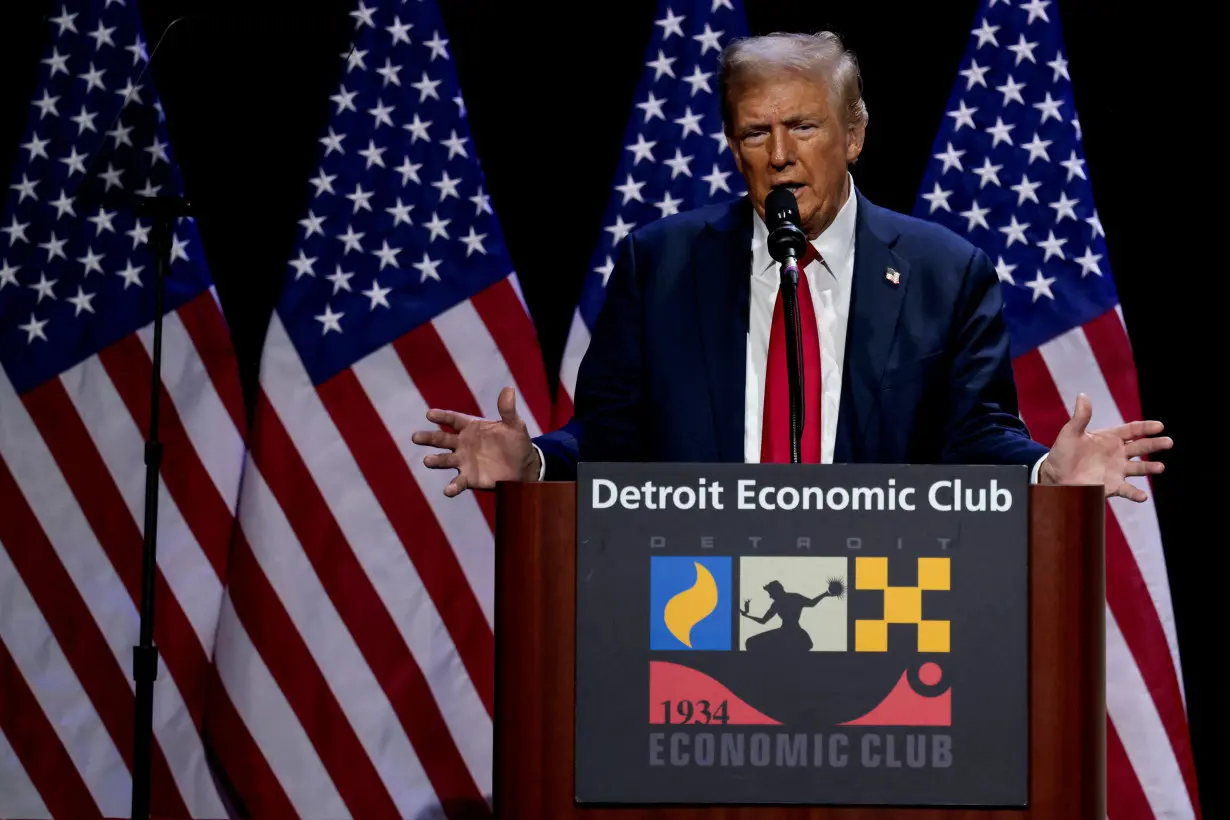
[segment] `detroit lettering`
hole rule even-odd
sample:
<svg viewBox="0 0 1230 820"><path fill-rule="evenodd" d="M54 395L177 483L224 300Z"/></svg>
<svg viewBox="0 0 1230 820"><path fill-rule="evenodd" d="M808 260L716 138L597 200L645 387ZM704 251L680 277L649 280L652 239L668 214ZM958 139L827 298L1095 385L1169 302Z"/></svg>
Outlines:
<svg viewBox="0 0 1230 820"><path fill-rule="evenodd" d="M885 486L828 486L761 485L754 479L739 479L730 499L726 495L726 487L720 482L700 477L696 485L672 486L649 481L639 485L620 485L607 478L594 478L591 487L591 507L596 510L616 508L632 510L724 510L732 502L737 510L791 510L914 511L921 502L940 512L1005 512L1013 508L1013 493L991 478L985 486L972 486L958 478L938 480L922 490L909 486L898 487L895 479L889 479Z"/></svg>
<svg viewBox="0 0 1230 820"><path fill-rule="evenodd" d="M948 768L953 765L952 735L909 732L870 732L852 736L846 733L764 732L660 732L649 732L648 757L650 766L659 767L800 768L805 767L858 768Z"/></svg>

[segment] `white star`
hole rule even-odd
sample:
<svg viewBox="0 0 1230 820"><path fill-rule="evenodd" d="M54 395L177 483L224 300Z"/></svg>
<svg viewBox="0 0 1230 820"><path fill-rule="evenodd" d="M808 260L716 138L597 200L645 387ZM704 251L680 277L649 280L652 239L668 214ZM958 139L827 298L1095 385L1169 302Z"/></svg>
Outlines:
<svg viewBox="0 0 1230 820"><path fill-rule="evenodd" d="M124 279L124 289L126 290L132 285L139 287L143 287L140 274L145 266L134 266L131 260L129 260L124 270L117 271L117 275Z"/></svg>
<svg viewBox="0 0 1230 820"><path fill-rule="evenodd" d="M394 106L385 106L382 99L378 99L377 105L374 108L368 109L368 113L372 115L374 119L373 128L377 129L383 124L393 127L394 123L389 115L394 110Z"/></svg>
<svg viewBox="0 0 1230 820"><path fill-rule="evenodd" d="M123 188L124 186L120 184L120 175L125 172L122 168L118 170L108 162L106 171L98 175L100 179L104 180L107 184L106 190L110 191L113 185L117 188Z"/></svg>
<svg viewBox="0 0 1230 820"><path fill-rule="evenodd" d="M116 29L115 27L104 27L103 21L99 20L97 28L86 35L95 39L95 51L100 50L104 44L115 47L115 43L111 36Z"/></svg>
<svg viewBox="0 0 1230 820"><path fill-rule="evenodd" d="M70 120L78 125L78 135L82 134L85 130L97 131L93 121L97 116L97 112L89 112L83 104L80 114L70 118Z"/></svg>
<svg viewBox="0 0 1230 820"><path fill-rule="evenodd" d="M656 117L666 120L662 108L667 100L666 98L657 99L651 88L646 102L637 103L636 107L641 109L645 112L643 122L647 123L651 118Z"/></svg>
<svg viewBox="0 0 1230 820"><path fill-rule="evenodd" d="M1037 270L1035 280L1024 282L1025 286L1030 288L1033 292L1033 297L1032 302L1036 302L1040 297L1044 295L1053 301L1055 297L1049 286L1055 282L1055 277L1043 277L1041 271Z"/></svg>
<svg viewBox="0 0 1230 820"><path fill-rule="evenodd" d="M1085 161L1077 157L1074 150L1071 150L1069 159L1059 163L1068 170L1067 181L1071 181L1074 176L1078 176L1083 179L1087 179L1086 175L1083 168Z"/></svg>
<svg viewBox="0 0 1230 820"><path fill-rule="evenodd" d="M1080 199L1068 199L1065 193L1061 191L1060 198L1055 202L1049 203L1049 207L1056 209L1056 224L1062 221L1065 216L1069 217L1076 221L1077 217L1073 207L1079 203Z"/></svg>
<svg viewBox="0 0 1230 820"><path fill-rule="evenodd" d="M401 64L395 66L391 63L391 59L386 57L386 61L384 66L377 69L377 73L383 77L382 87L386 87L391 83L398 86L401 85L398 74L402 68Z"/></svg>
<svg viewBox="0 0 1230 820"><path fill-rule="evenodd" d="M67 257L63 250L68 241L67 239L61 240L57 238L54 231L47 242L43 243L39 243L39 247L47 250L47 263L57 257L67 260Z"/></svg>
<svg viewBox="0 0 1230 820"><path fill-rule="evenodd" d="M1075 117L1070 121L1073 127L1078 140L1082 138L1081 126L1079 120Z"/></svg>
<svg viewBox="0 0 1230 820"><path fill-rule="evenodd" d="M681 23L685 20L685 16L681 15L675 16L670 8L667 8L666 17L655 21L655 24L663 28L663 41L667 40L673 34L677 34L682 38L684 34L681 27Z"/></svg>
<svg viewBox="0 0 1230 820"><path fill-rule="evenodd" d="M990 26L984 18L980 27L971 31L971 33L979 38L977 49L988 43L998 47L998 41L994 33L999 30L1000 26Z"/></svg>
<svg viewBox="0 0 1230 820"><path fill-rule="evenodd" d="M713 168L710 174L700 178L710 184L709 196L712 197L718 189L731 193L730 189L726 180L733 172L724 172L720 170L718 164L714 163Z"/></svg>
<svg viewBox="0 0 1230 820"><path fill-rule="evenodd" d="M678 206L682 203L683 199L673 199L668 191L664 191L662 199L654 204L660 211L662 217L673 215L678 213Z"/></svg>
<svg viewBox="0 0 1230 820"><path fill-rule="evenodd" d="M934 213L937 209L942 207L945 210L952 212L948 202L948 197L952 195L952 190L942 190L938 182L936 182L931 193L922 195L930 204L929 213Z"/></svg>
<svg viewBox="0 0 1230 820"><path fill-rule="evenodd" d="M115 141L115 149L122 145L133 146L130 136L133 126L125 126L118 122L111 131L106 132L107 136L112 137Z"/></svg>
<svg viewBox="0 0 1230 820"><path fill-rule="evenodd" d="M118 212L109 212L100 207L96 215L87 218L87 220L95 225L96 229L96 236L100 236L103 230L115 233L115 229L113 225L113 220Z"/></svg>
<svg viewBox="0 0 1230 820"><path fill-rule="evenodd" d="M53 18L49 18L52 23L56 24L59 30L56 36L62 36L67 29L77 34L78 31L74 22L79 13L67 14L66 6L62 5L60 17Z"/></svg>
<svg viewBox="0 0 1230 820"><path fill-rule="evenodd" d="M29 227L30 223L18 223L15 214L9 227L0 228L0 232L9 233L9 247L13 246L18 239L24 242L29 242L24 230Z"/></svg>
<svg viewBox="0 0 1230 820"><path fill-rule="evenodd" d="M711 8L711 13L716 13L719 8L725 8L732 11L734 10L730 0L713 0Z"/></svg>
<svg viewBox="0 0 1230 820"><path fill-rule="evenodd" d="M33 134L30 141L19 146L25 149L29 152L28 160L31 161L36 157L49 158L45 148L52 141L40 139L37 134ZM75 145L73 150L75 151Z"/></svg>
<svg viewBox="0 0 1230 820"><path fill-rule="evenodd" d="M443 170L441 180L431 183L432 187L437 188L440 192L440 202L450 196L459 198L457 187L463 178L450 178L446 171Z"/></svg>
<svg viewBox="0 0 1230 820"><path fill-rule="evenodd" d="M1008 186L1017 192L1016 205L1024 205L1026 199L1031 199L1035 202L1038 202L1038 196L1035 192L1042 186L1042 182L1030 182L1028 177L1021 173L1021 184Z"/></svg>
<svg viewBox="0 0 1230 820"><path fill-rule="evenodd" d="M1008 264L1003 260L1002 256L998 256L995 267L995 271L1000 282L1005 282L1011 285L1015 284L1012 272L1018 266Z"/></svg>
<svg viewBox="0 0 1230 820"><path fill-rule="evenodd" d="M340 319L344 316L344 312L339 312L335 313L331 310L331 306L327 304L325 313L317 315L313 318L322 323L322 337L332 330L340 334L343 332L340 323Z"/></svg>
<svg viewBox="0 0 1230 820"><path fill-rule="evenodd" d="M1070 81L1070 76L1068 70L1068 63L1061 53L1057 52L1055 58L1046 64L1053 70L1053 82L1058 82L1061 76Z"/></svg>
<svg viewBox="0 0 1230 820"><path fill-rule="evenodd" d="M341 144L347 134L336 134L332 126L329 126L329 135L323 138L320 138L319 142L326 146L325 156L328 156L335 151L345 154Z"/></svg>
<svg viewBox="0 0 1230 820"><path fill-rule="evenodd" d="M143 101L140 95L140 90L145 86L141 85L134 85L130 78L124 87L114 92L123 99L125 105L131 103L135 105L142 105Z"/></svg>
<svg viewBox="0 0 1230 820"><path fill-rule="evenodd" d="M6 259L0 261L0 292L8 285L19 286L16 276L19 267L10 265Z"/></svg>
<svg viewBox="0 0 1230 820"><path fill-rule="evenodd" d="M67 213L73 216L77 216L73 207L73 200L67 194L66 190L62 190L60 196L49 204L57 209L57 220L63 217Z"/></svg>
<svg viewBox="0 0 1230 820"><path fill-rule="evenodd" d="M346 198L352 201L353 205L352 213L356 213L361 209L372 210L369 201L375 192L364 191L358 183L356 183L356 187L353 193L345 195Z"/></svg>
<svg viewBox="0 0 1230 820"><path fill-rule="evenodd" d="M431 220L424 225L430 232L429 243L439 237L446 239L450 238L448 233L446 227L451 221L451 219L440 219L437 213L433 212Z"/></svg>
<svg viewBox="0 0 1230 820"><path fill-rule="evenodd" d="M484 212L494 215L490 203L490 199L489 195L485 194L480 186L476 195L469 197L469 201L475 204L476 210L475 217Z"/></svg>
<svg viewBox="0 0 1230 820"><path fill-rule="evenodd" d="M102 81L102 77L106 69L96 69L94 63L90 62L90 70L86 73L78 75L78 79L84 80L87 84L86 93L89 94L95 87L105 92L106 88Z"/></svg>
<svg viewBox="0 0 1230 820"><path fill-rule="evenodd" d="M1046 240L1037 241L1037 246L1045 250L1043 263L1047 261L1053 256L1057 256L1061 259L1065 259L1062 249L1062 245L1066 243L1067 238L1055 238L1053 231L1048 231L1048 236Z"/></svg>
<svg viewBox="0 0 1230 820"><path fill-rule="evenodd" d="M992 210L989 208L981 208L975 198L972 202L970 209L960 212L959 215L965 217L968 221L967 232L972 231L977 224L984 228L990 229L985 217Z"/></svg>
<svg viewBox="0 0 1230 820"><path fill-rule="evenodd" d="M186 251L188 240L173 238L171 252L171 259L172 263L178 258L186 262L190 261Z"/></svg>
<svg viewBox="0 0 1230 820"><path fill-rule="evenodd" d="M418 112L414 112L413 121L402 126L406 130L412 134L412 145L420 139L430 142L430 139L427 128L431 125L431 121L424 121L420 119Z"/></svg>
<svg viewBox="0 0 1230 820"><path fill-rule="evenodd" d="M640 193L640 189L647 183L643 182L636 182L630 173L628 174L626 182L621 185L615 186L615 189L623 194L623 199L620 205L626 205L632 198L642 202L644 201Z"/></svg>
<svg viewBox="0 0 1230 820"><path fill-rule="evenodd" d="M290 261L290 265L296 270L295 280L297 281L305 275L315 277L313 266L317 258L315 257L307 257L302 249L299 252L298 259Z"/></svg>
<svg viewBox="0 0 1230 820"><path fill-rule="evenodd" d="M680 173L692 176L690 171L689 164L693 157L693 155L683 156L680 148L676 148L676 153L674 158L665 160L665 164L670 166L672 170L671 177L672 181Z"/></svg>
<svg viewBox="0 0 1230 820"><path fill-rule="evenodd" d="M41 273L39 282L28 286L30 288L38 292L38 296L37 303L41 303L44 297L48 297L55 301L56 297L54 291L54 286L58 281L57 279L47 280L45 273Z"/></svg>
<svg viewBox="0 0 1230 820"><path fill-rule="evenodd" d="M351 291L349 280L355 275L351 272L343 272L339 264L335 268L335 273L324 277L333 284L333 295L335 295L341 290Z"/></svg>
<svg viewBox="0 0 1230 820"><path fill-rule="evenodd" d="M656 141L646 141L643 134L638 134L637 144L625 146L625 149L634 152L634 166L637 165L642 158L647 159L652 162L656 161L652 152L652 148L656 145Z"/></svg>
<svg viewBox="0 0 1230 820"><path fill-rule="evenodd" d="M309 210L308 216L297 223L305 228L305 239L310 237L315 233L319 233L324 236L323 223L327 217L323 216L317 217L313 211Z"/></svg>
<svg viewBox="0 0 1230 820"><path fill-rule="evenodd" d="M335 113L340 113L345 110L358 111L354 104L354 99L358 96L358 92L350 92L343 85L337 94L330 96L329 99L337 104L337 108Z"/></svg>
<svg viewBox="0 0 1230 820"><path fill-rule="evenodd" d="M92 248L87 248L86 255L76 260L83 265L84 269L83 277L88 277L91 272L105 273L100 261L104 258L104 254L96 254Z"/></svg>
<svg viewBox="0 0 1230 820"><path fill-rule="evenodd" d="M1010 145L1014 145L1009 133L1016 125L1003 123L1001 118L997 116L996 120L996 124L985 129L993 138L992 149L1002 141L1006 142Z"/></svg>
<svg viewBox="0 0 1230 820"><path fill-rule="evenodd" d="M399 16L395 16L393 26L387 26L385 30L392 36L392 45L396 46L397 42L403 42L410 46L411 42L408 33L413 27L413 24L405 24L401 23Z"/></svg>
<svg viewBox="0 0 1230 820"><path fill-rule="evenodd" d="M594 269L594 273L602 274L602 287L606 287L607 281L611 278L611 274L615 269L615 261L608 255L606 261Z"/></svg>
<svg viewBox="0 0 1230 820"><path fill-rule="evenodd" d="M1027 59L1032 62L1036 63L1033 53L1033 49L1037 47L1038 42L1027 42L1023 34L1020 34L1018 44L1007 46L1007 49L1015 53L1016 57L1014 65L1019 65L1023 59Z"/></svg>
<svg viewBox="0 0 1230 820"><path fill-rule="evenodd" d="M426 281L429 277L440 282L440 277L438 273L437 268L442 264L442 260L432 260L425 251L421 262L413 263L413 267L419 270L421 274L420 279L420 284Z"/></svg>
<svg viewBox="0 0 1230 820"><path fill-rule="evenodd" d="M349 13L356 20L355 25L356 30L365 25L369 27L375 28L375 24L373 18L373 13L377 10L373 7L369 8L360 0L358 9Z"/></svg>
<svg viewBox="0 0 1230 820"><path fill-rule="evenodd" d="M77 295L66 300L76 308L74 316L79 316L82 311L85 310L91 313L95 313L91 303L96 294L92 293L88 294L84 293L82 287L79 285Z"/></svg>
<svg viewBox="0 0 1230 820"><path fill-rule="evenodd" d="M661 49L658 49L658 57L656 61L647 62L645 66L655 68L655 83L665 73L674 78L675 76L671 65L675 60L675 58L667 58Z"/></svg>
<svg viewBox="0 0 1230 820"><path fill-rule="evenodd" d="M709 79L712 75L712 72L701 72L699 64L694 66L693 73L682 79L691 86L691 91L690 96L695 96L702 88L707 93L713 93L709 84Z"/></svg>
<svg viewBox="0 0 1230 820"><path fill-rule="evenodd" d="M369 309L374 310L378 305L386 308L390 307L386 297L391 293L392 288L381 288L377 280L373 279L372 287L368 290L362 291L362 295L368 296L371 301Z"/></svg>
<svg viewBox="0 0 1230 820"><path fill-rule="evenodd" d="M138 221L135 223L133 228L123 233L133 239L133 249L135 250L140 244L148 244L150 227L144 225Z"/></svg>
<svg viewBox="0 0 1230 820"><path fill-rule="evenodd" d="M1004 98L1003 105L1007 106L1009 102L1014 100L1024 105L1024 100L1020 91L1026 87L1026 83L1019 83L1015 82L1012 76L1008 75L1007 82L995 88L1002 93Z"/></svg>
<svg viewBox="0 0 1230 820"><path fill-rule="evenodd" d="M27 324L18 325L19 329L28 332L27 344L32 343L35 338L40 338L46 342L47 338L44 332L44 328L48 323L49 320L36 321L32 313L30 320Z"/></svg>
<svg viewBox="0 0 1230 820"><path fill-rule="evenodd" d="M933 155L934 158L942 160L944 164L941 175L945 173L951 168L955 168L959 171L964 170L959 158L966 152L963 150L955 150L951 142L948 142L946 151Z"/></svg>
<svg viewBox="0 0 1230 820"><path fill-rule="evenodd" d="M726 135L723 130L719 129L718 131L710 134L710 138L715 140L717 144L717 150L719 157L729 147Z"/></svg>
<svg viewBox="0 0 1230 820"><path fill-rule="evenodd" d="M139 196L149 198L156 197L161 187L153 184L152 179L147 179L144 187L136 192Z"/></svg>
<svg viewBox="0 0 1230 820"><path fill-rule="evenodd" d="M1000 228L998 230L1006 234L1006 247L1011 247L1014 241L1018 241L1024 244L1028 244L1025 234L1025 230L1030 227L1030 223L1019 223L1014 214L1010 218L1010 224Z"/></svg>
<svg viewBox="0 0 1230 820"><path fill-rule="evenodd" d="M459 94L451 99L458 106L458 116L462 117L466 117L466 110L463 97Z"/></svg>
<svg viewBox="0 0 1230 820"><path fill-rule="evenodd" d="M707 22L702 33L694 36L691 38L702 44L701 57L711 48L720 54L722 49L720 39L724 31L713 31Z"/></svg>
<svg viewBox="0 0 1230 820"><path fill-rule="evenodd" d="M24 201L28 196L38 202L38 197L35 192L35 189L38 184L38 180L31 181L24 172L22 175L22 182L9 186L20 194L19 203Z"/></svg>
<svg viewBox="0 0 1230 820"><path fill-rule="evenodd" d="M395 228L404 221L407 225L414 225L409 215L411 210L416 206L412 205L403 205L399 196L394 207L384 209L394 217L393 227Z"/></svg>
<svg viewBox="0 0 1230 820"><path fill-rule="evenodd" d="M978 109L975 107L967 107L964 100L960 100L958 109L954 111L950 111L946 112L948 116L954 117L956 121L954 132L959 132L963 125L968 125L972 128L975 127L973 115Z"/></svg>
<svg viewBox="0 0 1230 820"><path fill-rule="evenodd" d="M316 177L309 180L316 188L315 197L319 197L324 190L331 194L335 193L332 183L337 177L337 175L326 175L322 167Z"/></svg>
<svg viewBox="0 0 1230 820"><path fill-rule="evenodd" d="M685 115L674 120L675 123L681 125L683 130L680 139L685 139L692 130L699 136L703 136L703 132L699 125L702 119L702 114L692 114L690 106L685 109Z"/></svg>
<svg viewBox="0 0 1230 820"><path fill-rule="evenodd" d="M1084 220L1091 226L1092 232L1091 239L1096 239L1099 235L1105 237L1105 233L1101 222L1099 216L1095 210L1094 214L1090 217Z"/></svg>
<svg viewBox="0 0 1230 820"><path fill-rule="evenodd" d="M387 266L392 264L395 268L398 264L397 256L402 248L390 248L386 240L382 240L382 248L370 252L381 260L379 270L383 270Z"/></svg>
<svg viewBox="0 0 1230 820"><path fill-rule="evenodd" d="M1087 246L1085 254L1073 260L1082 266L1082 278L1090 273L1102 276L1098 262L1103 257L1099 254L1093 254L1091 248Z"/></svg>
<svg viewBox="0 0 1230 820"><path fill-rule="evenodd" d="M160 161L169 164L170 159L166 149L169 147L169 143L161 141L156 135L151 145L143 149L151 155L151 167L156 165Z"/></svg>
<svg viewBox="0 0 1230 820"><path fill-rule="evenodd" d="M449 41L446 39L441 39L438 31L434 31L432 40L424 41L423 45L429 48L432 53L429 61L433 61L438 57L448 60L449 56L445 47Z"/></svg>
<svg viewBox="0 0 1230 820"><path fill-rule="evenodd" d="M145 41L138 35L131 45L125 47L125 50L133 53L133 66L137 65L140 61L148 61L148 56Z"/></svg>
<svg viewBox="0 0 1230 820"><path fill-rule="evenodd" d="M481 241L488 235L485 233L481 234L477 234L473 226L471 226L468 235L460 237L460 241L464 243L467 248L466 253L467 259L474 250L485 256L487 252Z"/></svg>
<svg viewBox="0 0 1230 820"><path fill-rule="evenodd" d="M363 249L360 241L365 234L364 232L356 232L352 225L348 225L346 233L337 236L336 238L344 243L343 255L347 254L352 250L362 253Z"/></svg>
<svg viewBox="0 0 1230 820"><path fill-rule="evenodd" d="M1029 165L1036 159L1040 158L1049 162L1049 155L1047 149L1053 142L1050 140L1042 140L1036 132L1031 142L1023 143L1021 147L1028 150L1030 155L1029 160Z"/></svg>
<svg viewBox="0 0 1230 820"><path fill-rule="evenodd" d="M984 162L982 166L971 171L980 177L980 191L988 182L992 182L997 186L1002 187L997 173L1002 169L1003 165L992 165L989 159L984 157Z"/></svg>
<svg viewBox="0 0 1230 820"><path fill-rule="evenodd" d="M1040 123L1045 123L1049 117L1053 117L1061 123L1063 119L1059 113L1059 109L1063 104L1063 100L1053 100L1048 90L1045 94L1045 100L1032 105L1042 112Z"/></svg>
<svg viewBox="0 0 1230 820"><path fill-rule="evenodd" d="M1029 12L1029 16L1027 21L1027 25L1032 24L1036 18L1041 18L1044 22L1049 22L1049 18L1045 11L1045 7L1050 4L1050 0L1032 0L1022 4L1021 8Z"/></svg>
<svg viewBox="0 0 1230 820"><path fill-rule="evenodd" d="M959 74L967 79L967 84L966 91L970 90L976 83L986 88L985 74L990 70L990 66L984 67L980 67L975 60L971 59L971 64L969 68L960 71Z"/></svg>
<svg viewBox="0 0 1230 820"><path fill-rule="evenodd" d="M612 235L612 246L617 245L631 230L635 225L635 223L624 223L622 216L617 214L616 224L603 228Z"/></svg>
<svg viewBox="0 0 1230 820"><path fill-rule="evenodd" d="M454 129L451 129L449 139L441 141L441 145L447 147L449 151L448 159L451 160L455 154L459 154L464 157L468 158L468 153L463 144L468 141L469 137L459 137Z"/></svg>
<svg viewBox="0 0 1230 820"><path fill-rule="evenodd" d="M370 169L373 164L386 167L382 155L388 149L383 147L376 147L373 140L369 139L369 144L367 148L357 152L366 159L365 170Z"/></svg>
<svg viewBox="0 0 1230 820"><path fill-rule="evenodd" d="M422 79L418 82L410 84L420 92L420 103L424 102L428 96L438 100L440 99L435 88L444 81L432 81L424 70L422 74Z"/></svg>
<svg viewBox="0 0 1230 820"><path fill-rule="evenodd" d="M49 77L54 78L58 72L62 72L67 75L70 74L67 67L67 63L69 55L62 55L58 52L58 48L53 47L53 53L51 57L41 60L41 62L48 65L50 70Z"/></svg>

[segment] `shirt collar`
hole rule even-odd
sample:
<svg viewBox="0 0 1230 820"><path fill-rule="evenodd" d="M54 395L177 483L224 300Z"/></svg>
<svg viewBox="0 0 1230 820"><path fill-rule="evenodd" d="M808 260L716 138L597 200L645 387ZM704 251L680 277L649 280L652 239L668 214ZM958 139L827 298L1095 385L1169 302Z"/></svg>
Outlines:
<svg viewBox="0 0 1230 820"><path fill-rule="evenodd" d="M825 263L828 270L835 278L843 278L839 275L848 267L845 263L852 258L854 251L857 208L857 198L853 180L847 171L849 186L848 197L831 224L811 243ZM753 209L754 223L752 243L754 276L762 276L774 268L777 263L770 255L767 246L767 227L758 212Z"/></svg>

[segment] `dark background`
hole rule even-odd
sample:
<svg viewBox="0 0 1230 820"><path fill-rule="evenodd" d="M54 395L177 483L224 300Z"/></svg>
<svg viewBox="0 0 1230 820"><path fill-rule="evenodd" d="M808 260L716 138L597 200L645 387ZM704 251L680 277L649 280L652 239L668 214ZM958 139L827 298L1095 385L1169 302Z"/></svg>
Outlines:
<svg viewBox="0 0 1230 820"><path fill-rule="evenodd" d="M1062 20L1089 170L1138 367L1145 416L1164 420L1177 446L1161 458L1168 470L1154 485L1171 582L1205 817L1219 817L1226 787L1214 779L1212 755L1220 727L1213 669L1226 647L1226 615L1214 615L1226 539L1217 519L1224 434L1217 397L1226 373L1222 315L1226 274L1220 246L1224 228L1221 175L1223 82L1210 66L1224 47L1204 5L1184 0L1146 7L1114 0L1058 0ZM175 26L163 48L156 77L212 273L228 316L248 391L255 378L266 323L282 282L332 93L351 27L346 0L146 0L140 3L151 51L170 21L184 14L205 14L205 22ZM656 7L654 0L549 4L442 0L449 40L490 193L539 334L552 386L571 315L608 195ZM909 212L977 11L977 0L804 2L745 0L752 32L831 29L841 34L862 61L870 122L866 145L853 176L863 192L880 205ZM0 2L0 172L14 163L47 32L43 18L60 7L48 0Z"/></svg>

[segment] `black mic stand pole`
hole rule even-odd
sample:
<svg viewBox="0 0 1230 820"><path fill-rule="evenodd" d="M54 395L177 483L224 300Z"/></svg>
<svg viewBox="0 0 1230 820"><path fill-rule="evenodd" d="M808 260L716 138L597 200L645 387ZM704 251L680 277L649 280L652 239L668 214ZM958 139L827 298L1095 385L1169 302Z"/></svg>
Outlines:
<svg viewBox="0 0 1230 820"><path fill-rule="evenodd" d="M788 254L781 267L780 292L783 303L789 391L790 425L790 447L791 463L801 463L801 438L805 415L803 400L803 374L801 368L801 347L797 292L799 281L798 263L793 254Z"/></svg>

